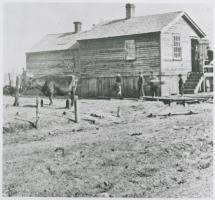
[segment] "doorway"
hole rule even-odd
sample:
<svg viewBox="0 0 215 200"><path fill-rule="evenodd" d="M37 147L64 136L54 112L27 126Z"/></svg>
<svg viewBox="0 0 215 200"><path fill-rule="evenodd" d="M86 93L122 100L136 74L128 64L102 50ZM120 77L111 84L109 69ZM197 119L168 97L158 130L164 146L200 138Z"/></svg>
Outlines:
<svg viewBox="0 0 215 200"><path fill-rule="evenodd" d="M196 39L191 39L191 58L192 68L192 72L200 72L200 61L199 46L199 41Z"/></svg>

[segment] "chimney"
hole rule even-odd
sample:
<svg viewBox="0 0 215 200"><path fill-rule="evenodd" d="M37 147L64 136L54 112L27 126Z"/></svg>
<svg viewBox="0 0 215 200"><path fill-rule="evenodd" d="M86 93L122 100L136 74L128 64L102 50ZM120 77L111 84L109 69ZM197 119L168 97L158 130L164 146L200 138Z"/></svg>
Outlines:
<svg viewBox="0 0 215 200"><path fill-rule="evenodd" d="M135 5L133 4L127 3L125 7L126 7L126 19L130 19L130 18L134 17L135 13Z"/></svg>
<svg viewBox="0 0 215 200"><path fill-rule="evenodd" d="M82 32L81 31L81 27L82 23L80 22L74 22L74 29L75 29L74 33Z"/></svg>

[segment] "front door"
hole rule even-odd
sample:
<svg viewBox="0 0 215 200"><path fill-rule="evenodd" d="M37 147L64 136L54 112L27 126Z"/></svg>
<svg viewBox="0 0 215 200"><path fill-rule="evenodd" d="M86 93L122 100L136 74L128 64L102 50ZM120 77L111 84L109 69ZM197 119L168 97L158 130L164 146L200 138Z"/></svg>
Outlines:
<svg viewBox="0 0 215 200"><path fill-rule="evenodd" d="M191 56L192 68L192 72L199 72L200 70L200 62L199 47L199 41L196 39L191 39Z"/></svg>

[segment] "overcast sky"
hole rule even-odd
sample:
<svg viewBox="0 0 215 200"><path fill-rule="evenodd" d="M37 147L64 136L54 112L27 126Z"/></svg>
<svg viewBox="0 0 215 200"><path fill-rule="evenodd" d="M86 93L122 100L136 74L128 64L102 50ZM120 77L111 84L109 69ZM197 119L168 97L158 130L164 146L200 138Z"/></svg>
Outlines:
<svg viewBox="0 0 215 200"><path fill-rule="evenodd" d="M125 17L125 3L7 3L4 4L3 23L3 40L4 44L3 53L4 72L21 71L22 67L25 67L25 53L36 43L47 34L52 33L72 32L74 30L73 21L82 21L82 30L86 30L92 27L92 25L104 20L116 19ZM140 16L159 13L175 11L179 11L179 10L187 12L190 16L207 35L209 39L212 39L213 7L208 4L149 4L135 3L136 8L135 11L135 16Z"/></svg>

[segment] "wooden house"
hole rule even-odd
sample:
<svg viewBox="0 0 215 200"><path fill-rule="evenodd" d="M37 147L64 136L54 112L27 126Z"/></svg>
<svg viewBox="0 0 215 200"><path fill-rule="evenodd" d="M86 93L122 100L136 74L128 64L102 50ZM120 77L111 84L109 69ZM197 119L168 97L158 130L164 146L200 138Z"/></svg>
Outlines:
<svg viewBox="0 0 215 200"><path fill-rule="evenodd" d="M74 22L74 32L51 34L46 35L43 39L33 46L26 54L26 61L27 73L32 75L35 77L39 77L47 75L58 75L62 76L69 75L76 73L79 69L79 45L77 39L81 31L81 22Z"/></svg>
<svg viewBox="0 0 215 200"><path fill-rule="evenodd" d="M79 63L80 58L79 57L79 45L77 39L81 31L81 22L74 22L74 32L63 33L53 34L49 34L47 35L30 49L26 54L26 61L27 75L36 78L37 82L39 85L43 84L44 80L48 76L55 76L57 80L62 87L66 87L70 84L71 75L75 74L77 75L79 68L80 64ZM31 90L27 92L30 94L37 93L41 92L37 90Z"/></svg>
<svg viewBox="0 0 215 200"><path fill-rule="evenodd" d="M126 16L125 18L102 23L95 26L89 31L70 33L48 35L26 55L27 65L27 70L32 73L39 76L47 74L51 74L66 75L74 73L80 78L78 94L84 97L89 96L113 96L113 86L115 82L115 77L119 72L122 76L123 81L122 90L123 96L132 97L137 96L137 83L138 73L142 72L144 76L146 84L144 88L146 95L150 95L149 76L151 71L160 81L158 94L163 96L178 93L178 74L182 74L185 81L189 82L189 74L197 73L198 77L194 77L196 83L192 83L191 89L188 87L189 92L194 92L196 86L201 77L202 68L199 61L206 58L205 52L209 42L201 42L206 35L186 13L181 11L137 17L134 16L135 12L135 8L134 4L126 4Z"/></svg>

